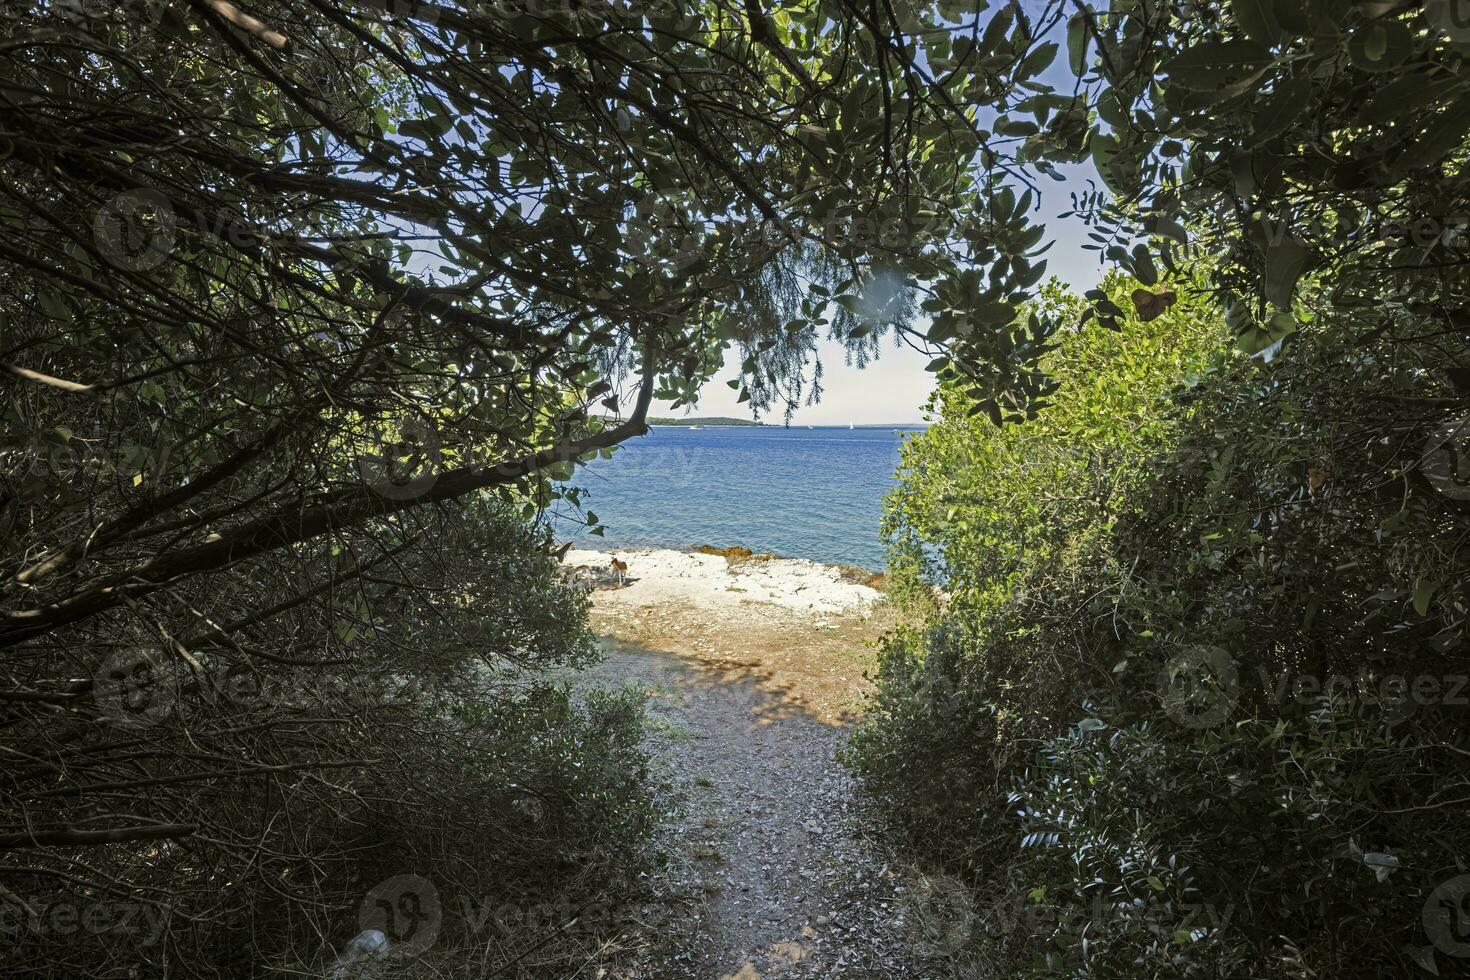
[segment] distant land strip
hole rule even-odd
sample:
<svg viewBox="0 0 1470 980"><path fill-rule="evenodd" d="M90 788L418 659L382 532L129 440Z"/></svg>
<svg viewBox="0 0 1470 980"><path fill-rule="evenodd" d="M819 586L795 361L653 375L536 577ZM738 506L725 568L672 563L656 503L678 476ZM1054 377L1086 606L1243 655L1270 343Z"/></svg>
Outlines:
<svg viewBox="0 0 1470 980"><path fill-rule="evenodd" d="M728 426L763 427L766 423L745 419L726 417L716 417L700 418L696 417L672 418L651 417L647 420L649 425L658 426Z"/></svg>

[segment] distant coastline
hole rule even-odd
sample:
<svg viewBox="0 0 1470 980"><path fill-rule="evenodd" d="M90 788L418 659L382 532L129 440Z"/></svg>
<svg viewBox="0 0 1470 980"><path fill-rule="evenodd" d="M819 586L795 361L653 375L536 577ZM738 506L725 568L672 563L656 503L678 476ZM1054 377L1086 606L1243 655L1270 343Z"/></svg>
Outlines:
<svg viewBox="0 0 1470 980"><path fill-rule="evenodd" d="M682 418L652 417L646 421L652 427L754 427L778 429L787 428L819 428L894 429L920 429L929 427L929 422L897 423L864 423L846 426L836 423L804 424L795 422L790 425L769 423L745 419L726 417L686 417Z"/></svg>
<svg viewBox="0 0 1470 980"><path fill-rule="evenodd" d="M709 417L705 418L693 417L676 418L658 417L648 418L648 424L652 426L679 426L683 427L698 426L707 426L711 427L722 426L757 427L765 427L766 423L752 420L727 417Z"/></svg>

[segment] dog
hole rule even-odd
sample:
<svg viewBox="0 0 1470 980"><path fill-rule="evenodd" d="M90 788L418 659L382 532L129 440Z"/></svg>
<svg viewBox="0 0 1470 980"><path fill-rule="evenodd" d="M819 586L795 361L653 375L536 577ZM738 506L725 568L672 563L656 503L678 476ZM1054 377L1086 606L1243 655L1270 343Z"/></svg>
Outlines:
<svg viewBox="0 0 1470 980"><path fill-rule="evenodd" d="M620 586L624 585L628 567L626 563L612 556L610 564L612 571L616 573Z"/></svg>

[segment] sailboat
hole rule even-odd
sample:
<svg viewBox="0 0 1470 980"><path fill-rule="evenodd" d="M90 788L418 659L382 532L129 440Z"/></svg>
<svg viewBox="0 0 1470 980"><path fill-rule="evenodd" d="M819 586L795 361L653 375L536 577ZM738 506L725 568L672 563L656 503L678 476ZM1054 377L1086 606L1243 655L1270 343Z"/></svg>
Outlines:
<svg viewBox="0 0 1470 980"><path fill-rule="evenodd" d="M854 425L851 421L849 424L849 429L852 430L856 427Z"/></svg>

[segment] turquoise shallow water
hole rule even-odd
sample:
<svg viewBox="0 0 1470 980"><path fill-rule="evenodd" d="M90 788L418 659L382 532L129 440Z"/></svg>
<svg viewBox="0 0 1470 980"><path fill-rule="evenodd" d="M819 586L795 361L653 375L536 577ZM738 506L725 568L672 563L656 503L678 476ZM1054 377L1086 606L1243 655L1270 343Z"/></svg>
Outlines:
<svg viewBox="0 0 1470 980"><path fill-rule="evenodd" d="M593 548L644 547L743 546L822 562L842 562L880 570L884 562L878 531L883 497L893 485L903 431L888 427L801 427L774 427L656 427L647 435L626 443L610 460L599 460L579 472L575 483L590 491L585 503L607 527L606 537L579 539ZM572 529L563 521L558 534L567 535Z"/></svg>

